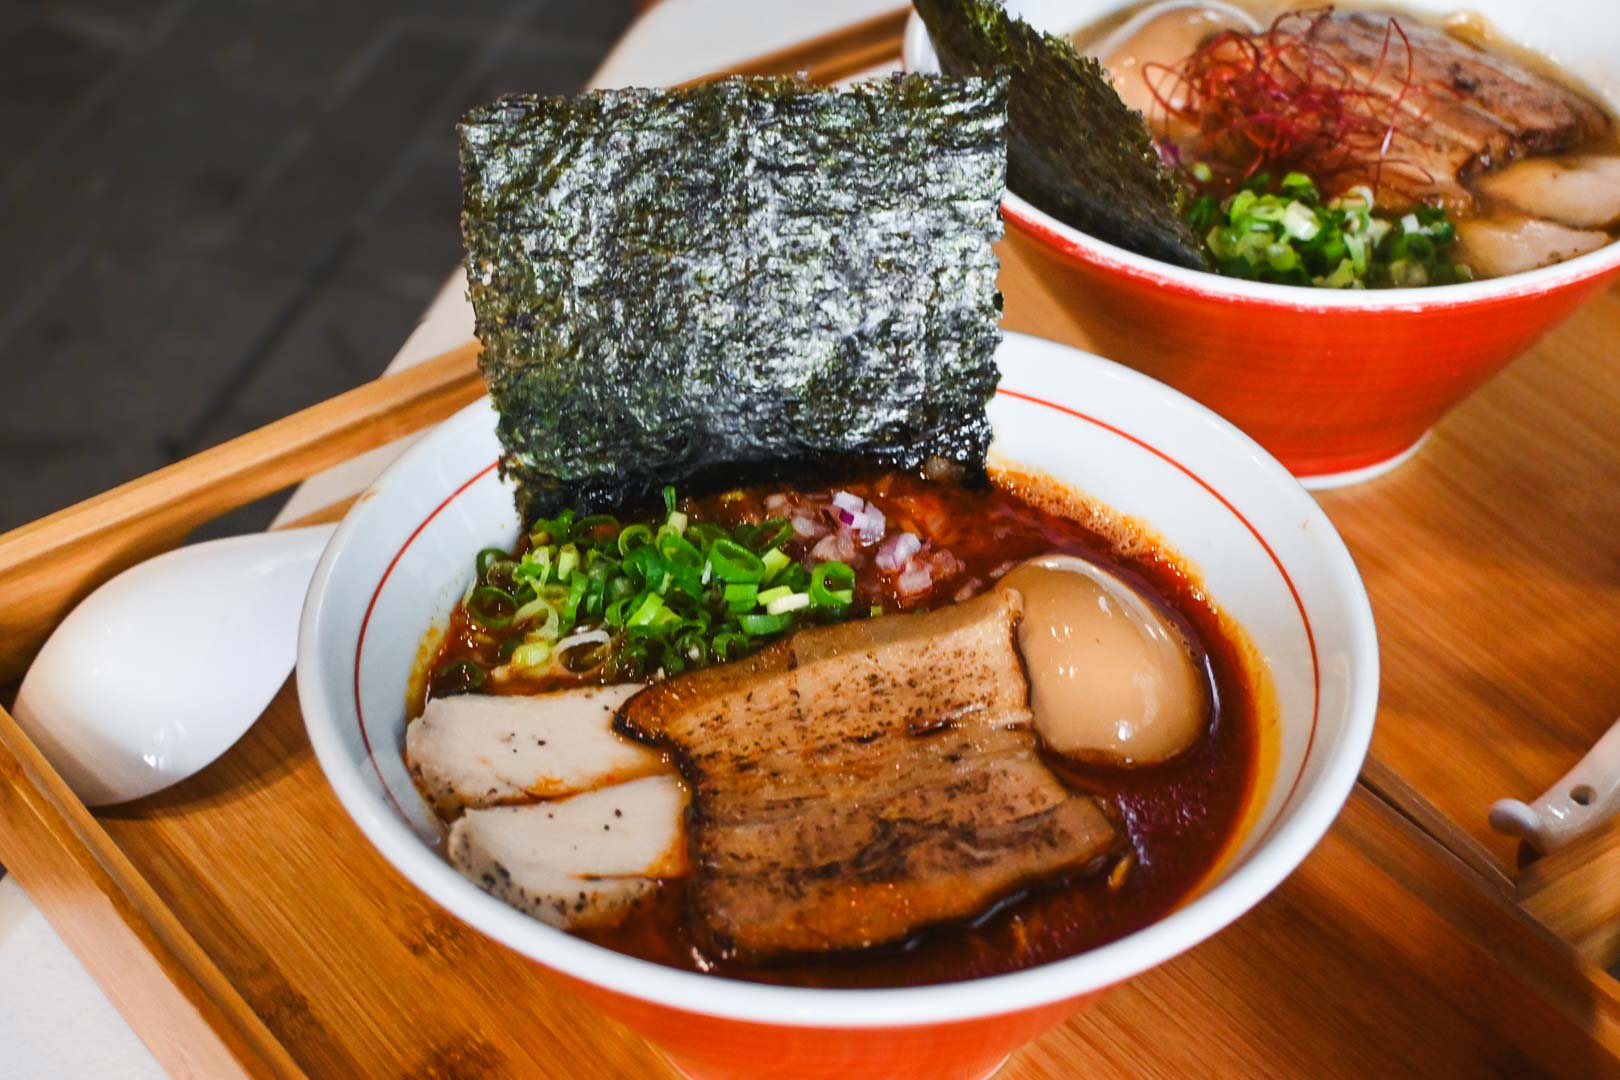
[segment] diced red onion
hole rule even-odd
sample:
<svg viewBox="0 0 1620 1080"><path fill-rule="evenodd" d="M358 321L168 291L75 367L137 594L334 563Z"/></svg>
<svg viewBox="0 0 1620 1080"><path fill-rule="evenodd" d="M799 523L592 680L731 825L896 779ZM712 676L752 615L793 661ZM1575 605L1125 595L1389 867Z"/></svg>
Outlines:
<svg viewBox="0 0 1620 1080"><path fill-rule="evenodd" d="M886 531L886 518L882 511L874 504L869 503L865 511L863 520L853 526L858 533L862 543L868 545L875 544L883 539Z"/></svg>
<svg viewBox="0 0 1620 1080"><path fill-rule="evenodd" d="M781 493L776 493L766 497L763 502L764 507L768 510L775 510L780 508L788 503L788 495Z"/></svg>
<svg viewBox="0 0 1620 1080"><path fill-rule="evenodd" d="M889 536L880 547L874 561L879 570L894 572L904 566L921 547L921 541L912 533L904 531Z"/></svg>
<svg viewBox="0 0 1620 1080"><path fill-rule="evenodd" d="M896 581L896 592L902 596L916 596L929 590L933 582L932 572L928 563L919 561L911 561Z"/></svg>
<svg viewBox="0 0 1620 1080"><path fill-rule="evenodd" d="M933 553L930 557L934 570L942 577L948 577L962 570L965 566L950 551L942 549Z"/></svg>
<svg viewBox="0 0 1620 1080"><path fill-rule="evenodd" d="M972 578L958 589L954 596L954 600L959 603L970 599L975 595L982 583L979 578Z"/></svg>
<svg viewBox="0 0 1620 1080"><path fill-rule="evenodd" d="M845 508L839 507L835 512L838 519L843 525L848 526L855 527L858 519L857 513Z"/></svg>
<svg viewBox="0 0 1620 1080"><path fill-rule="evenodd" d="M827 527L813 517L805 514L794 514L790 520L795 533L802 537L809 538L821 536L827 533Z"/></svg>
<svg viewBox="0 0 1620 1080"><path fill-rule="evenodd" d="M846 562L851 562L857 552L853 535L847 530L840 529L827 535L817 542L810 552L811 558L818 561L840 560Z"/></svg>
<svg viewBox="0 0 1620 1080"><path fill-rule="evenodd" d="M845 491L839 491L834 494L832 498L833 505L842 510L853 512L859 512L865 508L865 501L852 493Z"/></svg>

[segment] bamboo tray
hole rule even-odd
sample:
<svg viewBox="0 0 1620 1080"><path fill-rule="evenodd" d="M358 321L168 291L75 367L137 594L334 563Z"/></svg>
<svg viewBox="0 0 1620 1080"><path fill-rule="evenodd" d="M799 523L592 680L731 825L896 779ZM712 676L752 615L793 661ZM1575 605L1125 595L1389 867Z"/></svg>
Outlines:
<svg viewBox="0 0 1620 1080"><path fill-rule="evenodd" d="M1184 956L1119 988L1015 1056L1002 1076L1361 1075L1620 1075L1620 983L1525 915L1512 896L1513 848L1485 831L1483 809L1498 794L1533 795L1563 771L1620 709L1620 610L1613 547L1620 511L1603 482L1620 473L1620 390L1603 376L1620 340L1620 296L1611 291L1447 420L1417 459L1390 478L1322 498L1365 572L1383 638L1384 705L1369 767L1339 822L1298 872L1238 924ZM8 866L167 1069L177 1076L674 1076L656 1051L555 984L541 968L485 940L424 899L377 856L340 808L313 759L290 684L231 752L195 778L139 803L93 815L75 799L5 712L0 709L0 861ZM445 416L480 392L470 346L359 389L0 538L0 680L13 678L71 604L120 568L171 546L199 523ZM840 77L893 55L900 20L891 16L748 66ZM1083 345L1083 336L1045 295L1010 242L1002 247L1007 327ZM1552 885L1582 877L1578 857L1546 866Z"/></svg>

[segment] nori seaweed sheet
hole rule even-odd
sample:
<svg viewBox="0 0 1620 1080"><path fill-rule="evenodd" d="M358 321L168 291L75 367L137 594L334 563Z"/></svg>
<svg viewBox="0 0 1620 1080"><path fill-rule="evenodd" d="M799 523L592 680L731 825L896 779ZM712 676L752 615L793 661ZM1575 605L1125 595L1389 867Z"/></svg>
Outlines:
<svg viewBox="0 0 1620 1080"><path fill-rule="evenodd" d="M1202 243L1181 218L1183 190L1162 164L1143 116L1123 103L1097 61L1079 53L1065 40L1041 33L1020 19L1011 18L995 0L915 0L914 5L927 27L945 73L979 76L1010 75L1008 139L1008 179L1011 190L1064 222L1105 241L1146 256L1193 269L1210 269Z"/></svg>
<svg viewBox="0 0 1620 1080"><path fill-rule="evenodd" d="M832 91L792 79L731 79L685 90L614 89L570 98L511 97L471 110L459 126L469 289L483 351L481 365L498 411L504 473L515 478L524 521L568 507L599 509L644 503L666 483L688 491L722 471L758 475L760 465L860 462L912 469L940 457L981 475L990 434L984 407L995 390L1000 296L995 287L1005 160L1006 81L909 75Z"/></svg>

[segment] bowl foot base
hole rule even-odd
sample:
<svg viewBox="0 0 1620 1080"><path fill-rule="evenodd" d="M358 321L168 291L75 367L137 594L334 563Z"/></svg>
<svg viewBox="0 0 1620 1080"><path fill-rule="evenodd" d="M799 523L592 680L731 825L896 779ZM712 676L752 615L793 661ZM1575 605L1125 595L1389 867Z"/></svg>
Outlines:
<svg viewBox="0 0 1620 1080"><path fill-rule="evenodd" d="M1389 458L1360 468L1334 473L1299 476L1299 481L1308 490L1317 491L1349 486L1368 481L1396 469L1414 456L1428 440L1430 433L1426 432L1410 446Z"/></svg>
<svg viewBox="0 0 1620 1080"><path fill-rule="evenodd" d="M674 1067L675 1071L688 1080L722 1080L718 1075L691 1071L675 1059L666 1055L666 1060ZM998 1074L1010 1058L1011 1053L1004 1057L993 1067L973 1080L988 1080Z"/></svg>

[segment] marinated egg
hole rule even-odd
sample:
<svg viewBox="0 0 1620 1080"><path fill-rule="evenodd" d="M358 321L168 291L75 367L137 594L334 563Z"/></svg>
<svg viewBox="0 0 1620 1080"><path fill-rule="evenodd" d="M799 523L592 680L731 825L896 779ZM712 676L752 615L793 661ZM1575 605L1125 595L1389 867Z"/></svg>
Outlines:
<svg viewBox="0 0 1620 1080"><path fill-rule="evenodd" d="M1192 0L1170 0L1150 6L1100 41L1081 43L1082 51L1091 53L1104 64L1118 94L1127 106L1146 115L1153 113L1157 105L1155 87L1173 109L1185 108L1185 88L1170 69L1214 36L1228 30L1255 31L1260 27L1246 12L1227 4Z"/></svg>
<svg viewBox="0 0 1620 1080"><path fill-rule="evenodd" d="M999 583L1023 594L1024 612L1017 634L1030 685L1031 706L1037 730L1052 750L1079 758L1131 765L1151 764L1172 758L1193 744L1205 730L1210 712L1208 684L1183 633L1165 614L1105 567L1076 556L1050 555L1026 562L1007 573Z"/></svg>

